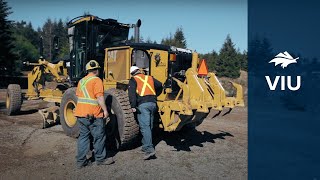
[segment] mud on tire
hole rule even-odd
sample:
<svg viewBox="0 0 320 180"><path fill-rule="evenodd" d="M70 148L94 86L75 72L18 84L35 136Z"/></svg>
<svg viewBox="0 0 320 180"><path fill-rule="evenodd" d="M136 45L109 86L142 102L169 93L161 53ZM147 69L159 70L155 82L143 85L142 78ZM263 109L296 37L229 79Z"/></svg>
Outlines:
<svg viewBox="0 0 320 180"><path fill-rule="evenodd" d="M62 98L59 111L60 115L60 122L65 133L69 136L74 137L78 137L79 135L79 128L76 118L73 114L74 109L76 106L78 99L76 95L76 88L71 88L67 90L66 90Z"/></svg>
<svg viewBox="0 0 320 180"><path fill-rule="evenodd" d="M117 89L110 89L105 92L106 103L109 114L110 120L107 126L107 133L109 142L114 142L118 149L126 149L133 145L137 141L139 133L139 126L135 118L130 105L128 95L125 91Z"/></svg>
<svg viewBox="0 0 320 180"><path fill-rule="evenodd" d="M7 87L6 103L7 115L12 115L20 111L22 103L22 97L20 85L16 84L9 84L8 89Z"/></svg>

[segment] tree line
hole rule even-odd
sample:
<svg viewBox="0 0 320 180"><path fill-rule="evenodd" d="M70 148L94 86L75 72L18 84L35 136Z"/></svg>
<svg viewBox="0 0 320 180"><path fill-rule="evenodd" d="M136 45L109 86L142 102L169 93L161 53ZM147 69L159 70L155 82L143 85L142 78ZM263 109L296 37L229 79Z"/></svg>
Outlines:
<svg viewBox="0 0 320 180"><path fill-rule="evenodd" d="M43 46L43 52L42 56L49 60L53 60L55 58L62 58L67 55L69 51L68 48L67 30L66 23L61 20L62 19L56 20L52 20L48 18L42 27L35 30L30 22L28 23L24 21L16 22L12 23L12 29L14 41L13 40L14 48L14 52L17 54L18 62L22 62L27 61L33 62L37 61L40 55L40 46ZM60 52L56 53L53 51L54 47L53 41L54 37L59 37L59 46L58 48ZM42 44L40 43L42 40ZM54 56L57 55L57 57Z"/></svg>
<svg viewBox="0 0 320 180"><path fill-rule="evenodd" d="M69 52L66 21L62 21L62 19L57 20L53 20L48 18L42 27L40 27L35 30L31 22L27 22L23 21L14 22L8 19L8 17L12 12L10 8L5 0L0 0L0 69L0 74L20 74L24 67L22 63L27 61L32 62L37 62L40 56L40 51L39 51L41 44L41 38L43 43L43 55L46 59L51 60L61 58L67 56ZM60 52L56 54L53 50L53 40L55 36L59 38L59 50Z"/></svg>
<svg viewBox="0 0 320 180"><path fill-rule="evenodd" d="M23 62L27 61L31 62L35 62L40 58L39 49L41 48L40 37L42 38L43 46L43 55L47 60L52 61L59 59L67 59L69 53L69 49L67 31L67 20L63 21L62 19L54 20L48 18L42 27L38 27L36 31L31 22L20 21L18 22L14 22L8 19L8 15L12 13L10 8L5 0L0 0L0 74L18 74L24 69ZM219 52L214 51L204 54L199 54L201 59L203 58L207 60L210 71L214 71L219 76L235 78L239 77L241 69L247 71L248 66L247 59L247 52L241 52L235 48L235 45L232 41L230 36L228 35ZM179 47L180 48L188 48L186 39L182 27L178 27L173 35L170 32L169 36L162 39L161 44ZM59 37L59 52L57 53L53 51L54 47L53 41L54 37ZM141 36L140 41L148 43L157 43L156 41L152 41L149 36L146 40ZM132 35L128 40L133 41Z"/></svg>

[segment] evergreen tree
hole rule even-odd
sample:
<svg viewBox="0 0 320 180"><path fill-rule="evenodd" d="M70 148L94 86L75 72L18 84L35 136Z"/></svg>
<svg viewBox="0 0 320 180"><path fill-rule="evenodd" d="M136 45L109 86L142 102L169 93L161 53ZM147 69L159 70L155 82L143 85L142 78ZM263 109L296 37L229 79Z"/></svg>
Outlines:
<svg viewBox="0 0 320 180"><path fill-rule="evenodd" d="M179 48L187 48L187 46L186 39L185 39L182 27L181 27L177 28L177 29L174 35L174 46L178 47Z"/></svg>
<svg viewBox="0 0 320 180"><path fill-rule="evenodd" d="M132 34L128 40L128 42L134 43L135 42L135 38ZM139 41L140 43L144 43L145 42L143 36L140 35ZM147 42L149 39L151 38L147 39Z"/></svg>
<svg viewBox="0 0 320 180"><path fill-rule="evenodd" d="M265 62L267 62L273 58L273 49L272 49L270 41L266 38L263 38L262 42L261 43L261 48L258 50L260 50L260 54L262 58Z"/></svg>
<svg viewBox="0 0 320 180"><path fill-rule="evenodd" d="M25 27L25 36L31 43L32 44L36 47L40 46L39 45L39 35L33 28L31 22L29 22Z"/></svg>
<svg viewBox="0 0 320 180"><path fill-rule="evenodd" d="M48 60L53 60L52 58L57 55L54 60L59 60L64 57L68 56L69 52L67 29L66 23L63 23L62 19L52 21L49 17L43 26L40 33L43 38L44 54L45 58ZM59 43L58 52L55 52L54 42L53 41L55 37L59 38ZM59 54L54 54L57 53Z"/></svg>
<svg viewBox="0 0 320 180"><path fill-rule="evenodd" d="M257 61L269 62L273 57L273 50L270 43L268 39L264 38L263 38L255 37L254 39L250 41L248 47L249 45L250 53L249 52L248 57L250 60L249 67L247 68L251 68L252 71L251 72L259 73L263 73L266 69L261 65L265 64Z"/></svg>
<svg viewBox="0 0 320 180"><path fill-rule="evenodd" d="M148 37L146 41L145 42L145 43L156 44L158 43L156 41L152 41L150 37Z"/></svg>
<svg viewBox="0 0 320 180"><path fill-rule="evenodd" d="M149 36L145 42L148 43L153 43L153 42Z"/></svg>
<svg viewBox="0 0 320 180"><path fill-rule="evenodd" d="M63 23L62 19L58 19L60 20L56 23L54 23L54 36L58 37L59 39L59 50L57 60L61 60L60 59L65 57L68 56L69 52L69 48L67 34L67 28L66 23Z"/></svg>
<svg viewBox="0 0 320 180"><path fill-rule="evenodd" d="M41 31L41 35L43 38L44 54L43 54L44 56L47 60L51 60L52 56L52 52L53 40L54 35L53 33L55 29L54 28L54 23L49 17L44 24Z"/></svg>
<svg viewBox="0 0 320 180"><path fill-rule="evenodd" d="M174 40L171 33L170 33L168 37L164 38L161 40L161 44L170 46L174 46Z"/></svg>
<svg viewBox="0 0 320 180"><path fill-rule="evenodd" d="M15 39L14 43L15 49L14 47L14 51L17 55L19 59L19 60L24 61L36 62L37 61L39 57L39 53L37 49L38 49L39 43L38 33L33 29L31 22L28 23L28 25L25 21L21 21L13 24L13 35Z"/></svg>
<svg viewBox="0 0 320 180"><path fill-rule="evenodd" d="M242 52L244 53L238 53L238 57L240 58L240 69L246 71L248 71L248 56L246 51Z"/></svg>
<svg viewBox="0 0 320 180"><path fill-rule="evenodd" d="M217 60L216 69L218 77L219 76L223 76L227 77L236 78L240 76L240 59L238 58L236 49L234 48L234 44L231 39L230 35L228 35L220 51L219 57Z"/></svg>
<svg viewBox="0 0 320 180"><path fill-rule="evenodd" d="M134 36L132 34L128 41L130 42L134 42Z"/></svg>
<svg viewBox="0 0 320 180"><path fill-rule="evenodd" d="M24 21L19 21L21 22L17 22L13 23L13 30L14 34L22 35L23 36L31 42L34 46L38 46L39 43L38 32L35 31L32 26L31 22L28 23Z"/></svg>
<svg viewBox="0 0 320 180"><path fill-rule="evenodd" d="M170 46L174 46L180 48L187 48L187 43L185 38L184 35L182 27L178 27L173 37L171 33L170 32L169 36L161 40L161 44Z"/></svg>
<svg viewBox="0 0 320 180"><path fill-rule="evenodd" d="M14 50L18 57L21 62L27 61L31 62L35 62L37 61L39 57L39 53L37 49L27 38L22 35L16 34L14 34L15 40L15 45Z"/></svg>
<svg viewBox="0 0 320 180"><path fill-rule="evenodd" d="M12 28L12 23L8 18L9 14L11 14L10 8L5 0L0 0L0 73L3 74L8 74L14 72L11 70L16 70L14 69L18 66L14 66L20 63L17 63L13 62L17 60L16 54L15 56L14 52L14 39L12 33L11 26Z"/></svg>

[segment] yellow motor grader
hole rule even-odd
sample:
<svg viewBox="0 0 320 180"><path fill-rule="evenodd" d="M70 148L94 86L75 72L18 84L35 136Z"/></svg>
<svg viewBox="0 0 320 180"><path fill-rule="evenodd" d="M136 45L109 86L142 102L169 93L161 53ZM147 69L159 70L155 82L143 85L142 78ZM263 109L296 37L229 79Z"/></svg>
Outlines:
<svg viewBox="0 0 320 180"><path fill-rule="evenodd" d="M59 120L65 133L70 136L77 136L79 131L73 111L77 103L77 98L75 94L75 88L79 80L86 75L85 64L92 59L97 61L104 67L100 77L104 83L106 103L110 114L110 120L107 126L114 137L121 146L126 146L135 140L139 133L139 127L130 106L127 91L128 82L131 77L129 70L132 65L136 65L147 74L152 76L163 83L163 92L157 99L159 118L159 127L166 131L177 131L187 124L199 125L208 116L210 111L221 113L225 107L227 113L236 106L244 106L242 86L232 82L236 93L235 97L227 97L225 90L214 73L207 71L205 59L200 61L197 53L190 50L157 44L139 43L139 36L140 20L135 24L126 24L120 23L113 19L102 19L91 15L73 18L68 24L68 34L70 49L70 56L68 60L53 64L40 57L39 63L27 63L27 65L33 65L34 69L28 74L28 91L22 98L20 86L12 83L8 86L6 107L8 116L20 111L22 100L41 99L48 102L53 102L57 105L50 110L40 110L46 124L54 123ZM129 28L134 28L135 42L128 42Z"/></svg>

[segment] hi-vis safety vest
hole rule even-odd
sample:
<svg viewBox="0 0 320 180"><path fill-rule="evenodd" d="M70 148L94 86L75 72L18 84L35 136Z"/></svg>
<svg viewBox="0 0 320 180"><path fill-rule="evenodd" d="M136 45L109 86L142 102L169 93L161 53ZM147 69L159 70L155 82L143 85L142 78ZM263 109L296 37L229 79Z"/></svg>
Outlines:
<svg viewBox="0 0 320 180"><path fill-rule="evenodd" d="M84 78L80 80L80 89L83 95L84 96L78 96L78 103L87 104L95 106L98 106L99 105L97 99L95 99L91 97L90 96L86 87L87 83L96 78L99 78L95 76L90 76L92 77L89 77L85 79Z"/></svg>
<svg viewBox="0 0 320 180"><path fill-rule="evenodd" d="M136 93L140 96L152 95L156 95L153 78L150 76L148 76L143 74L139 74L135 76L134 75L134 80L135 78L137 84Z"/></svg>

